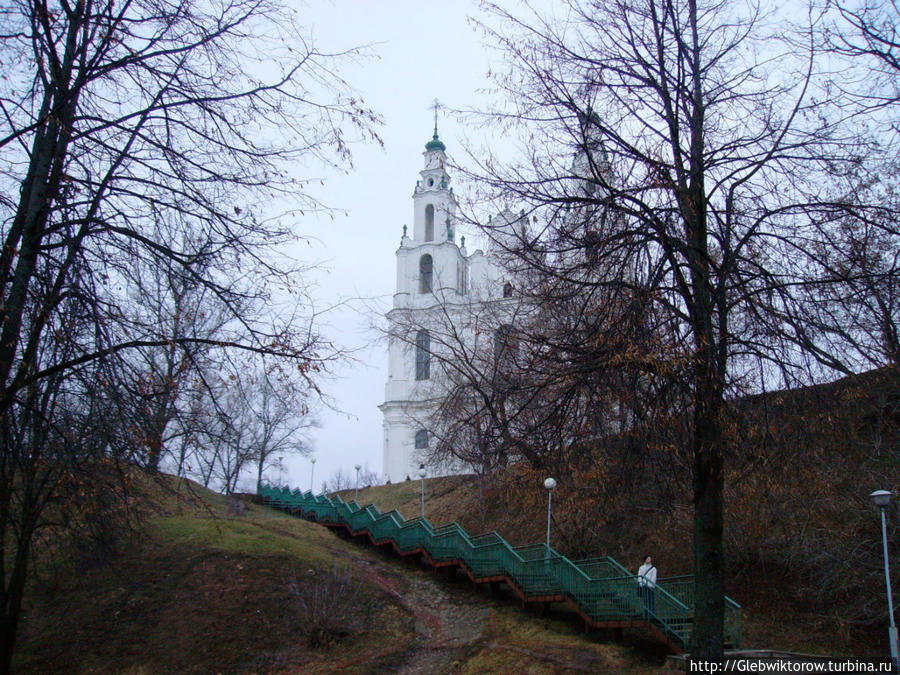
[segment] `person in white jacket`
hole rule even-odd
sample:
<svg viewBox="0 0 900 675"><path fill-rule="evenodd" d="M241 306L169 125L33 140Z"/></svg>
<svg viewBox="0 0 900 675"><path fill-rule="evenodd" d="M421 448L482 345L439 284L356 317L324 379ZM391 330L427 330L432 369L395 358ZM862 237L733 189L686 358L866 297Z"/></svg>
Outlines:
<svg viewBox="0 0 900 675"><path fill-rule="evenodd" d="M651 555L644 556L644 562L639 568L637 574L637 578L644 609L646 614L654 614L656 609L655 604L655 590L657 579L657 568L653 565Z"/></svg>

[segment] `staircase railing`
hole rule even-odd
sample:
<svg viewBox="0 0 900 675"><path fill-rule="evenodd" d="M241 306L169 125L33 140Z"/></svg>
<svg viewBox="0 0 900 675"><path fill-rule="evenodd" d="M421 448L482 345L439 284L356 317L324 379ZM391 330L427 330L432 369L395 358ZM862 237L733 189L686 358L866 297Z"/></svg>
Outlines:
<svg viewBox="0 0 900 675"><path fill-rule="evenodd" d="M390 543L403 554L422 550L437 564L461 563L476 581L504 578L514 585L526 600L550 602L568 600L595 626L648 624L659 630L677 648L687 651L693 626L694 584L692 575L659 579L652 594L642 594L637 577L610 557L572 561L544 544L513 547L495 531L471 537L457 522L435 527L424 517L407 519L396 509L383 514L373 503L362 508L354 501L345 503L339 496L329 497L288 488L262 485L258 495L265 504L325 524L345 527L354 535L366 534L376 543ZM726 595L725 641L736 646L740 643L740 606Z"/></svg>

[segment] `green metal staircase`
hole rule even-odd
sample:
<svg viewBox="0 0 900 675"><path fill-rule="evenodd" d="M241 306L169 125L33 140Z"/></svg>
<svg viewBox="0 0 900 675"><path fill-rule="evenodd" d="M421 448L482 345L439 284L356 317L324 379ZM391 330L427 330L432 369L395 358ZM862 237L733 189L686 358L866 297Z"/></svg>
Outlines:
<svg viewBox="0 0 900 675"><path fill-rule="evenodd" d="M693 577L685 576L659 579L655 591L655 608L648 612L641 599L637 577L610 557L572 561L544 544L513 547L495 532L471 536L456 522L434 528L425 517L406 519L396 509L382 514L375 505L360 506L355 502L343 502L338 495L331 498L289 488L263 485L259 492L260 501L270 506L329 527L345 529L351 536L367 536L375 545L390 545L400 556L419 555L436 568L455 566L460 568L475 584L505 581L524 603L565 603L580 615L589 628L628 627L644 628L656 634L676 652L688 651L693 621ZM740 640L740 606L726 596L725 642L738 647Z"/></svg>

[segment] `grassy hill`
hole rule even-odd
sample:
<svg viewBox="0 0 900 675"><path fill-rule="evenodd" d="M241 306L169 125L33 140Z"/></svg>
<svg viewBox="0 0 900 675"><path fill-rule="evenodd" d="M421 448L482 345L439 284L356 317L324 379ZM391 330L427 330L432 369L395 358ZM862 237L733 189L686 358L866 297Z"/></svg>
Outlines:
<svg viewBox="0 0 900 675"><path fill-rule="evenodd" d="M97 548L93 542L58 542L41 550L30 589L14 664L19 672L128 673L507 672L660 672L662 653L633 634L616 643L609 634L586 640L578 624L561 615L540 617L522 612L508 596L479 595L462 579L439 578L432 572L357 543L346 542L319 526L166 477L145 485L139 504L144 524ZM886 651L880 528L867 494L875 488L900 489L900 408L896 373L875 373L824 386L743 400L743 423L732 431L726 500L727 592L743 606L743 646L865 657ZM593 456L560 476L554 496L553 546L576 558L609 554L634 570L644 553L652 553L663 577L691 572L691 512L687 473L660 448L633 437L609 441L637 446L630 462L614 463L622 448L592 448ZM513 544L541 542L546 528L545 473L518 466L488 479L466 476L426 479L426 514L435 526L457 520L472 534L496 530ZM360 490L359 501L414 516L421 510L419 480ZM898 508L891 509L892 560L897 561Z"/></svg>
<svg viewBox="0 0 900 675"><path fill-rule="evenodd" d="M156 673L509 672L658 672L662 654L627 646L595 642L582 637L578 625L562 618L530 616L503 596L478 595L462 580L442 579L421 568L359 544L343 541L326 529L249 503L213 494L192 483L167 479L146 489L146 516L141 531L127 533L100 561L68 546L42 556L30 591L15 661L17 673ZM412 500L413 486L404 484L381 489L381 498ZM466 480L448 478L449 494L464 487Z"/></svg>

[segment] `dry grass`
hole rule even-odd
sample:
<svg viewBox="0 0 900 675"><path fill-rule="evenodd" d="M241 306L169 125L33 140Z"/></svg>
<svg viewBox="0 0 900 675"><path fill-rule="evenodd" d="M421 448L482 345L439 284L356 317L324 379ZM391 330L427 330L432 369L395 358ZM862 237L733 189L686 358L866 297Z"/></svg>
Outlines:
<svg viewBox="0 0 900 675"><path fill-rule="evenodd" d="M513 607L506 606L495 611L482 647L460 668L462 673L510 672L523 673L557 673L574 672L643 674L660 672L663 654L642 652L631 646L590 641L578 632L577 624L553 617L540 618L525 615Z"/></svg>
<svg viewBox="0 0 900 675"><path fill-rule="evenodd" d="M38 575L29 595L16 660L16 672L141 673L276 672L300 667L311 672L330 672L334 653L347 648L376 660L406 649L413 636L410 618L384 592L365 583L346 560L372 554L337 538L321 527L252 504L236 517L230 501L194 486L179 493L155 486L148 490L158 498L144 533L137 533L123 552L103 565L82 569L76 561L55 563L53 574ZM343 617L344 628L335 629L331 637L322 637L320 615L295 600L297 593L312 598L327 579L340 576L354 592L329 594L333 613Z"/></svg>
<svg viewBox="0 0 900 675"><path fill-rule="evenodd" d="M439 581L429 572L364 546L342 540L320 526L253 505L236 511L227 499L175 481L149 487L151 513L146 531L106 565L84 568L58 563L55 574L41 574L32 588L15 663L19 673L367 673L394 672L431 647L421 635L419 609L438 611L408 593L445 596L450 614L467 611L453 608L463 598L486 611L485 628L452 650L454 660L444 666L453 672L597 672L654 673L660 657L644 658L628 646L595 643L581 636L575 623L523 613L510 599L473 596L467 581ZM457 503L468 480L433 481L435 502ZM401 485L378 489L381 499L398 498L415 504L413 485ZM396 588L392 593L373 581L373 574ZM445 584L437 594L434 584Z"/></svg>

